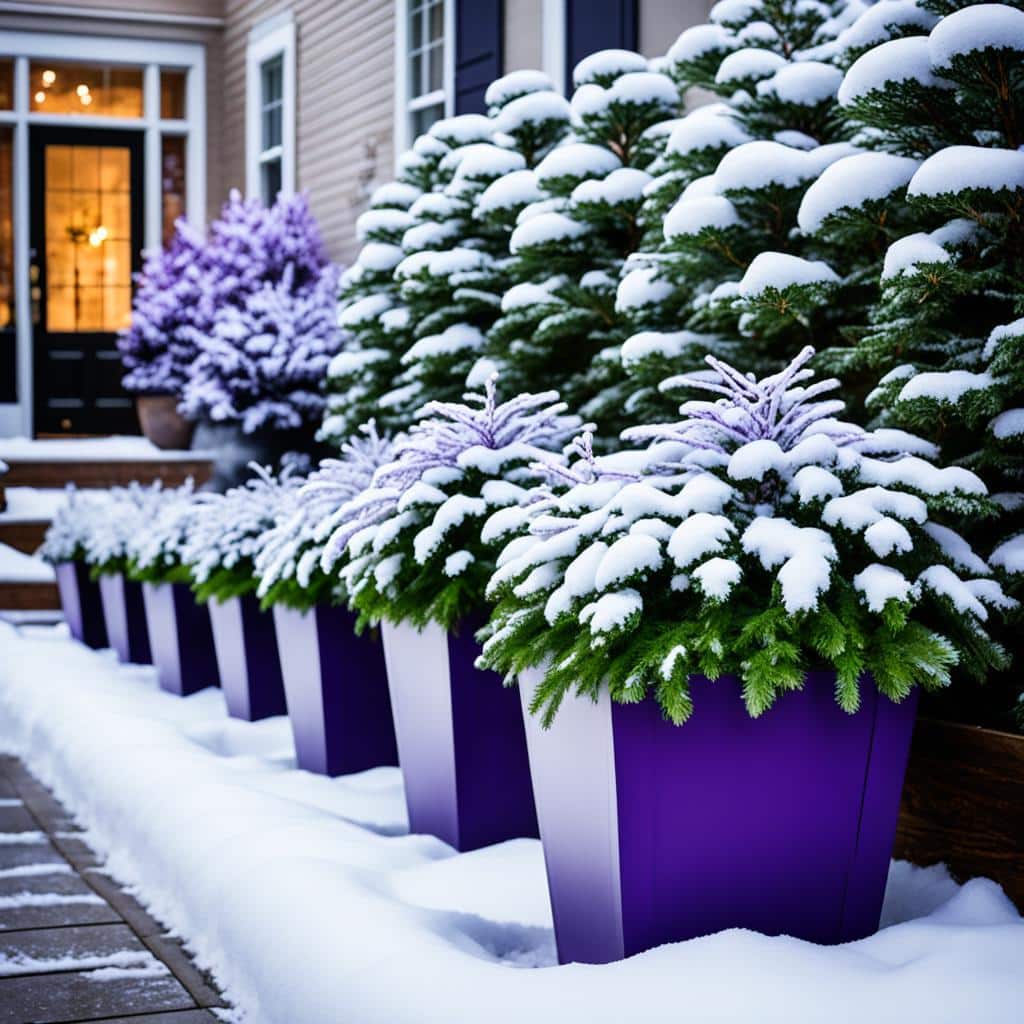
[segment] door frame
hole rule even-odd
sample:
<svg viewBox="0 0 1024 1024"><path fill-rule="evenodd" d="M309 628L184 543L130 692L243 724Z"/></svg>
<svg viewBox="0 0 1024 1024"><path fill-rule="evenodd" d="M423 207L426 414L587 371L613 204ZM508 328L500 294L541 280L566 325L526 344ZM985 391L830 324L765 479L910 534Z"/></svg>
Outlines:
<svg viewBox="0 0 1024 1024"><path fill-rule="evenodd" d="M45 124L32 124L29 133L29 174L34 187L30 200L29 225L30 250L35 252L34 263L41 269L35 286L39 289L39 323L31 324L33 339L32 353L33 391L31 398L33 423L40 423L44 397L42 367L44 363L41 342L44 336L49 337L46 308L45 209L46 190L45 149L47 145L118 146L129 148L131 200L130 214L131 252L131 272L133 276L141 270L145 212L145 134L143 130L121 130ZM105 331L80 333L109 334Z"/></svg>
<svg viewBox="0 0 1024 1024"><path fill-rule="evenodd" d="M29 170L29 128L36 125L103 128L112 131L145 131L144 230L142 244L147 249L161 244L161 135L170 134L186 137L186 217L201 230L206 218L207 133L206 128L206 50L203 42L180 42L149 38L24 31L0 32L0 57L14 60L14 109L0 111L0 123L14 126L13 206L15 307L18 369L17 405L0 404L0 436L16 433L34 436L34 377L29 242L30 204L33 191ZM42 59L112 65L120 64L143 68L144 106L142 118L42 114L30 111L30 61ZM160 67L186 71L186 118L179 121L160 118Z"/></svg>

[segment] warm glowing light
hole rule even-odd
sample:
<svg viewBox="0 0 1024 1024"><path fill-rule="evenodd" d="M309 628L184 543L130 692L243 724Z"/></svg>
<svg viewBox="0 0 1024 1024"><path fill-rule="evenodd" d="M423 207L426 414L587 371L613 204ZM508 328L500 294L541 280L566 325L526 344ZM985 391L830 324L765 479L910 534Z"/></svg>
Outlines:
<svg viewBox="0 0 1024 1024"><path fill-rule="evenodd" d="M92 100L92 95L87 94L80 97L80 101L82 105L87 106L91 104Z"/></svg>
<svg viewBox="0 0 1024 1024"><path fill-rule="evenodd" d="M76 92L78 96L83 98L89 94L90 90L88 85L84 84L79 84L76 88Z"/></svg>
<svg viewBox="0 0 1024 1024"><path fill-rule="evenodd" d="M35 93L34 98L36 103L40 104L44 102L46 98L46 94L42 90Z"/></svg>
<svg viewBox="0 0 1024 1024"><path fill-rule="evenodd" d="M53 85L56 79L56 72L52 70L48 69L42 72L41 77L42 82L45 87L49 87Z"/></svg>
<svg viewBox="0 0 1024 1024"><path fill-rule="evenodd" d="M100 225L95 229L94 234L102 241L106 240L108 236L108 230L104 225Z"/></svg>

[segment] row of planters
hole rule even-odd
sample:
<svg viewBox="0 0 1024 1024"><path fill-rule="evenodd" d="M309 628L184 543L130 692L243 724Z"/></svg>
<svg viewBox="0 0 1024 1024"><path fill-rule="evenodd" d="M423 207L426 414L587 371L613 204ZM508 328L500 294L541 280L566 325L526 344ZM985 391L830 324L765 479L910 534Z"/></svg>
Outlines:
<svg viewBox="0 0 1024 1024"><path fill-rule="evenodd" d="M399 180L379 189L358 225L365 248L341 280L341 349L330 362L321 439L341 449L306 479L264 475L220 497L158 494L113 561L71 543L51 555L122 570L179 625L149 629L154 659L170 689L212 681L214 669L181 670L209 635L183 618L208 604L219 654L233 637L274 636L301 764L335 773L367 766L347 756L357 735L380 751L393 730L413 827L468 849L540 827L562 960L600 960L731 925L839 942L876 928L918 693L978 695L970 680L987 680L1007 721L1020 684L1008 671L1013 628L1002 623L1024 572L1021 479L1024 208L1024 12L1005 4L723 1L659 61L623 51L597 53L576 67L571 102L537 72L514 72L487 90L488 113L438 121L401 159ZM155 362L168 337L197 340L217 386L185 389L182 407L281 416L325 402L319 386L277 390L304 361L274 340L300 337L283 311L243 317L235 310L211 349L191 324L155 327L132 369ZM221 683L252 692L270 659L268 649L219 658ZM810 371L810 361L839 375L848 411ZM282 280L294 281L302 250L278 246ZM691 85L715 91L720 101L686 112ZM179 637L166 670L156 633ZM244 277L245 258L224 279Z"/></svg>
<svg viewBox="0 0 1024 1024"><path fill-rule="evenodd" d="M679 422L628 430L621 450L596 457L588 428L549 392L499 402L494 378L465 403L429 403L409 433L386 443L370 429L305 480L259 474L225 495L134 489L105 498L75 499L55 522L46 552L59 566L83 564L94 578L114 577L126 597L141 580L145 627L163 687L181 694L220 680L231 714L246 718L289 710L301 765L333 774L393 763L397 746L412 830L436 835L462 851L539 831L544 847L561 961L605 962L663 943L737 926L834 943L861 937L877 929L919 688L944 687L954 665L982 674L1006 656L986 632L989 615L1012 607L984 561L946 524L950 510L985 506L985 485L969 470L933 465L925 442L896 430L870 431L840 420L834 381L812 382L807 348L780 374L756 380L715 359L688 384L717 398L685 402Z"/></svg>

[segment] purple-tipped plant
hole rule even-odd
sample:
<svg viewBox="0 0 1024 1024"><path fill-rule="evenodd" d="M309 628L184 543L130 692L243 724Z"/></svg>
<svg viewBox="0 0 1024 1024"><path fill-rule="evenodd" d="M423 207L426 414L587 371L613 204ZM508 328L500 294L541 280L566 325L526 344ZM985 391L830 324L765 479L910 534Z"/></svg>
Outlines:
<svg viewBox="0 0 1024 1024"><path fill-rule="evenodd" d="M432 620L452 629L467 613L482 610L484 586L493 568L498 545L481 534L481 523L498 508L517 508L528 498L528 487L536 478L534 463L562 460L561 449L582 425L578 417L568 415L555 392L524 394L499 404L493 376L482 394L468 395L465 403L430 402L406 439L397 445L393 461L377 470L371 486L339 512L337 528L324 549L323 564L329 569L345 551L350 558L341 574L361 621L410 621L420 626Z"/></svg>
<svg viewBox="0 0 1024 1024"><path fill-rule="evenodd" d="M856 710L866 672L891 699L900 700L915 686L946 686L954 663L977 676L1005 662L1005 652L985 632L990 612L1012 606L966 541L941 521L949 511L982 516L992 510L983 483L966 469L938 468L924 458L933 447L901 431L867 431L835 419L843 404L828 397L836 382L810 383L812 350L804 349L782 373L756 380L709 356L714 376L687 380L719 397L685 403L679 423L629 429L624 436L652 442L645 451L613 455L621 467L644 469L633 481L596 473L583 443L583 470L565 492L539 504L528 535L515 537L502 553L488 593L498 604L484 652L484 665L511 674L544 662L547 674L534 702L550 719L567 693L595 695L605 686L619 702L639 701L651 689L669 718L682 723L691 713L689 677L739 675L748 711L759 716L786 689L799 688L811 666L829 664L837 672L836 699L846 711ZM500 532L500 512L483 526L484 536Z"/></svg>
<svg viewBox="0 0 1024 1024"><path fill-rule="evenodd" d="M178 219L170 245L148 254L141 273L137 275L131 326L119 333L117 344L127 373L123 380L124 387L132 393L180 395L197 354L197 341L209 331L212 308L204 301L205 261L204 242L200 234L183 219Z"/></svg>

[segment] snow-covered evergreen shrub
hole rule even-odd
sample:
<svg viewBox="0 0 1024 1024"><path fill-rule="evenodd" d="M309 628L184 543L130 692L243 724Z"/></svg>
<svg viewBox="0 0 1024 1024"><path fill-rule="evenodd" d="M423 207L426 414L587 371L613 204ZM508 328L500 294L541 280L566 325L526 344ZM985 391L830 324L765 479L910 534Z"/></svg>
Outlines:
<svg viewBox="0 0 1024 1024"><path fill-rule="evenodd" d="M828 166L853 152L835 98L843 75L829 46L864 6L859 0L808 3L804 0L722 0L712 8L709 23L687 29L669 50L665 65L682 91L697 86L719 96L719 101L696 109L670 127L661 144L640 214L649 229L642 248L629 263L618 290L617 306L631 328L620 355L630 379L629 417L646 422L670 415L678 400L658 389L667 376L685 366L699 368L705 352L736 359L761 372L776 372L800 345L836 337L855 284L821 263L816 239L798 230L797 210L805 188Z"/></svg>
<svg viewBox="0 0 1024 1024"><path fill-rule="evenodd" d="M662 126L681 111L681 96L672 79L639 54L612 49L587 56L573 71L572 133L546 155L531 174L513 175L490 186L477 203L483 217L499 202L515 204L515 226L509 242L512 259L506 262L507 285L501 298L501 315L488 332L487 355L500 370L507 393L554 386L571 407L598 421L604 435L612 436L620 422L624 397L619 348L628 331L615 295L625 259L639 247L646 226L640 212L644 194L652 179L647 169L656 153ZM524 105L541 101L530 97L515 102Z"/></svg>
<svg viewBox="0 0 1024 1024"><path fill-rule="evenodd" d="M128 559L127 574L131 579L141 582L164 583L193 583L192 573L182 558L194 522L197 508L197 496L193 482L190 478L180 487L163 489L144 529L129 538L126 549Z"/></svg>
<svg viewBox="0 0 1024 1024"><path fill-rule="evenodd" d="M276 477L266 468L252 463L253 476L242 485L228 490L223 494L205 492L196 496L185 536L180 548L181 562L188 567L197 600L204 602L212 598L221 602L255 592L259 582L255 561L261 551L263 537L274 525L281 508L298 489L302 479L292 477L286 472Z"/></svg>
<svg viewBox="0 0 1024 1024"><path fill-rule="evenodd" d="M849 712L857 708L867 672L882 693L899 701L914 687L945 687L954 664L978 677L1007 658L985 630L990 611L1012 606L985 563L943 520L948 514L986 516L992 508L981 479L963 468L938 468L926 459L932 446L899 430L870 432L836 419L844 403L826 397L838 384L831 380L810 383L808 347L783 372L757 381L710 357L713 374L675 383L711 392L715 399L686 401L679 423L628 430L626 440L651 440L643 472L631 481L587 461L565 494L550 494L531 524L531 535L513 540L503 554L489 591L498 601L482 662L509 674L542 663L548 667L534 703L549 722L566 693L593 695L605 684L616 701L641 701L650 689L671 721L684 722L691 714L690 677L738 675L749 713L757 717L785 690L802 687L806 671L824 665L836 670L836 701ZM485 536L499 531L494 517L484 527Z"/></svg>
<svg viewBox="0 0 1024 1024"><path fill-rule="evenodd" d="M331 397L322 436L337 441L349 436L372 415L386 431L408 428L425 400L459 399L481 355L485 333L500 312L501 295L506 286L508 247L515 213L534 197L535 188L522 192L531 168L568 129L569 106L541 72L519 71L498 80L488 89L489 116L464 115L436 122L400 160L400 180L378 190L356 226L365 247L343 280L341 322L351 339L330 367ZM468 386L479 386L486 370L479 370Z"/></svg>
<svg viewBox="0 0 1024 1024"><path fill-rule="evenodd" d="M203 298L204 242L200 234L182 218L176 222L173 236L167 247L154 250L147 255L141 274L137 275L130 327L119 333L117 343L126 372L123 383L127 390L134 393L181 395L196 354L197 340L209 331L211 307Z"/></svg>
<svg viewBox="0 0 1024 1024"><path fill-rule="evenodd" d="M342 343L337 321L337 274L330 264L303 286L298 286L295 264L287 264L281 277L240 298L240 305L226 303L217 310L207 336L200 343L198 356L191 368L181 404L182 411L192 419L204 418L214 422L238 422L245 434L271 430L310 430L320 423L325 405L322 384L328 364Z"/></svg>
<svg viewBox="0 0 1024 1024"><path fill-rule="evenodd" d="M272 526L261 536L257 545L256 570L260 578L258 593L264 610L277 604L303 611L319 604L339 604L346 598L338 574L326 572L321 565L321 557L327 539L336 530L342 509L370 486L375 471L391 459L393 442L377 433L375 421L371 420L358 435L343 444L339 458L321 460L318 468L297 488L281 488Z"/></svg>
<svg viewBox="0 0 1024 1024"><path fill-rule="evenodd" d="M987 523L977 535L999 544L991 560L1008 574L1024 574L1024 372L1020 357L1024 335L1024 83L1024 11L1008 4L963 5L942 0L921 0L919 16L895 32L860 33L871 40L848 69L839 95L846 115L878 151L871 158L894 169L901 188L874 208L864 195L874 186L863 180L855 193L832 191L828 197L833 216L820 227L834 244L843 244L845 224L885 218L896 239L873 254L873 269L882 286L864 338L846 360L853 368L884 376L869 400L869 410L883 422L908 426L940 444L944 459L978 470L1004 510L997 528ZM879 19L871 9L850 31Z"/></svg>
<svg viewBox="0 0 1024 1024"><path fill-rule="evenodd" d="M102 575L128 572L130 558L129 549L133 539L146 532L153 517L164 501L164 488L160 480L147 487L134 481L126 487L115 487L105 493L105 499L102 504L102 514L90 515L88 532L84 540L85 560L90 566L90 575L96 580Z"/></svg>
<svg viewBox="0 0 1024 1024"><path fill-rule="evenodd" d="M108 513L108 493L103 491L81 491L69 484L65 491L66 500L55 512L46 532L43 543L39 550L39 556L53 565L70 561L88 561L88 546L94 531Z"/></svg>
<svg viewBox="0 0 1024 1024"><path fill-rule="evenodd" d="M517 506L526 497L528 484L535 478L534 462L559 462L561 446L581 427L579 417L567 415L555 392L524 394L499 404L494 376L488 379L484 393L467 396L467 404L431 402L424 408L424 416L395 447L393 461L377 470L370 487L337 513L337 528L327 540L321 561L330 572L344 553L349 559L340 572L352 605L360 614L360 625L385 619L422 626L431 621L453 630L468 615L484 612L484 588L494 569L498 547L481 525L496 510Z"/></svg>

